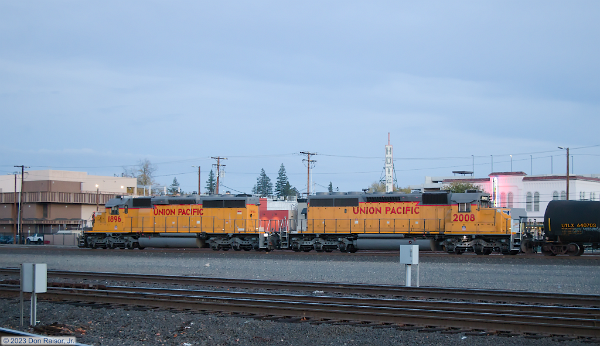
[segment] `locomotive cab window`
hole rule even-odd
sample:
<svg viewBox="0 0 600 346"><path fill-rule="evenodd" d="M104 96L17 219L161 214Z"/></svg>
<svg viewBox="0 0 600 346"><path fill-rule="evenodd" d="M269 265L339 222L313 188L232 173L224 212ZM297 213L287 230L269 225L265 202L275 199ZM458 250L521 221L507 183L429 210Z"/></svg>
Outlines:
<svg viewBox="0 0 600 346"><path fill-rule="evenodd" d="M458 212L469 212L471 211L471 207L470 203L458 203Z"/></svg>
<svg viewBox="0 0 600 346"><path fill-rule="evenodd" d="M119 215L119 206L114 206L112 207L111 208L111 215Z"/></svg>

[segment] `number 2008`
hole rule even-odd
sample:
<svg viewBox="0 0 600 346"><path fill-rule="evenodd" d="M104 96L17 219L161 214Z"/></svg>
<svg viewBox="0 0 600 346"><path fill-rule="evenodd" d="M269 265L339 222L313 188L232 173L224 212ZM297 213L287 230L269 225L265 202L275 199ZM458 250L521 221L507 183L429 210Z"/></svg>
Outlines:
<svg viewBox="0 0 600 346"><path fill-rule="evenodd" d="M454 214L453 217L454 217L453 220L454 222L471 221L475 221L475 215L473 214Z"/></svg>

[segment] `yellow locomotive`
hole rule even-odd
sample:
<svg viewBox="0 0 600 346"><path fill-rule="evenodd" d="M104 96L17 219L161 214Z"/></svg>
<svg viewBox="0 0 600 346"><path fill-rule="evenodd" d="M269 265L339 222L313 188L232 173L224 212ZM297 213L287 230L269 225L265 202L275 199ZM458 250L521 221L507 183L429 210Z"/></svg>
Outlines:
<svg viewBox="0 0 600 346"><path fill-rule="evenodd" d="M518 220L512 221L510 214L510 209L492 208L489 194L476 191L465 193L452 193L445 191L405 194L401 193L369 194L359 192L339 193L323 193L308 197L305 203L299 203L299 215L288 233L282 235L282 247L288 247L297 251L317 250L330 251L337 248L343 251L353 252L362 248L384 248L397 247L397 239L416 239L430 240L431 248L459 254L468 251L472 251L478 254L488 254L494 251L510 254L518 253L520 244L518 226ZM373 246L368 243L380 244Z"/></svg>
<svg viewBox="0 0 600 346"><path fill-rule="evenodd" d="M518 253L520 244L518 221L511 218L510 209L492 208L489 194L476 191L465 193L453 193L439 191L422 193L378 193L349 192L319 193L298 201L286 220L277 220L278 229L272 229L268 220L261 220L259 213L260 198L254 196L244 195L129 197L116 198L107 203L104 211L95 216L93 229L85 231L79 246L111 248L175 247L190 246L209 247L215 250L258 250L289 249L296 251L333 251L354 252L360 249L395 249L401 240L424 242L433 249L459 254L472 251L478 254L488 254L495 251L507 254Z"/></svg>
<svg viewBox="0 0 600 346"><path fill-rule="evenodd" d="M105 206L105 210L94 216L92 229L85 231L80 243L80 247L100 248L142 248L146 245L167 247L192 242L202 247L206 244L205 240L211 238L207 235L238 235L230 248L251 250L256 245L253 239L259 233L260 223L258 216L259 198L246 195L234 195L204 196L193 195L187 196L127 197L111 199ZM221 248L221 244L215 239L212 244L216 250Z"/></svg>

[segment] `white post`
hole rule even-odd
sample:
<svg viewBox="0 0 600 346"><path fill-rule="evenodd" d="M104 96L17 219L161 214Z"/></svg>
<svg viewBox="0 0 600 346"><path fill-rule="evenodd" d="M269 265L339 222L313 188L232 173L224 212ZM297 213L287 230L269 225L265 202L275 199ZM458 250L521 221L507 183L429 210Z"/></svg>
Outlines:
<svg viewBox="0 0 600 346"><path fill-rule="evenodd" d="M23 263L21 266L21 295L25 292L31 292L30 326L36 326L36 312L37 298L36 293L45 293L47 290L47 264L41 264ZM21 301L21 324L23 317L23 305Z"/></svg>
<svg viewBox="0 0 600 346"><path fill-rule="evenodd" d="M20 321L20 325L23 326L24 312L24 299L23 295L24 289L24 264L20 264L20 302L21 312Z"/></svg>
<svg viewBox="0 0 600 346"><path fill-rule="evenodd" d="M400 245L400 263L405 264L406 270L406 287L411 287L411 275L412 277L411 265L417 265L417 287L419 286L419 282L418 273L419 275L418 267L419 261L418 257L419 253L419 245Z"/></svg>

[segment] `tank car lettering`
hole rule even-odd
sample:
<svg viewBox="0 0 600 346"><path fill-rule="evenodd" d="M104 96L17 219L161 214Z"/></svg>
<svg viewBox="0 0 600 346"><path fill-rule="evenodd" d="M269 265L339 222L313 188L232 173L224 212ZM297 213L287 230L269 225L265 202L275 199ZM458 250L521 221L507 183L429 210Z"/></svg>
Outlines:
<svg viewBox="0 0 600 346"><path fill-rule="evenodd" d="M578 227L582 227L587 228L593 227L593 228L597 227L595 223L581 223L583 224L578 224L577 228Z"/></svg>

